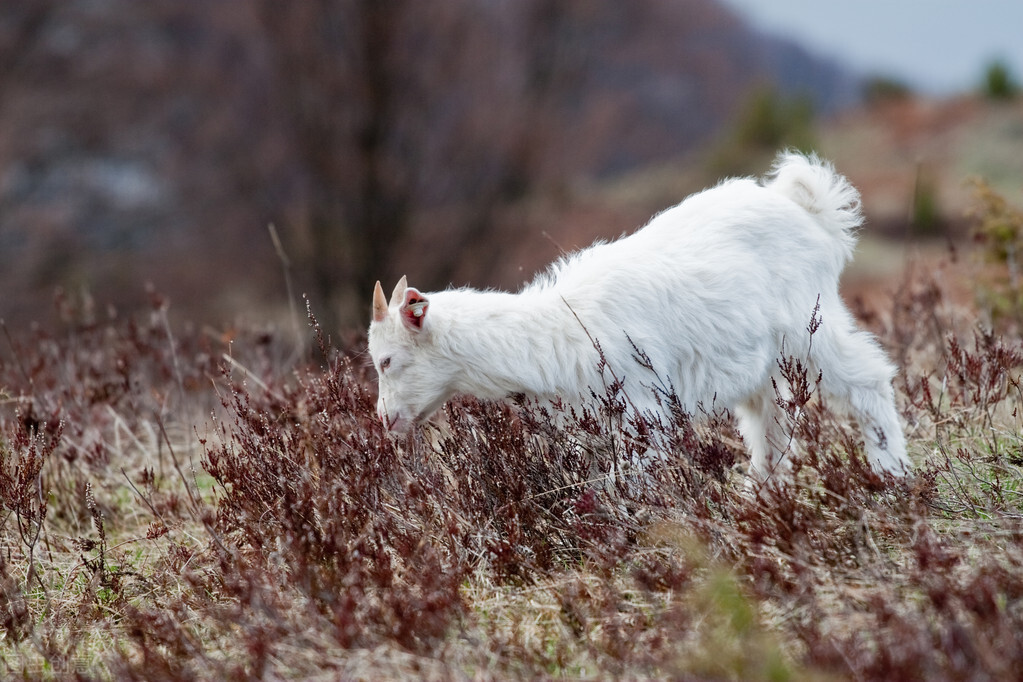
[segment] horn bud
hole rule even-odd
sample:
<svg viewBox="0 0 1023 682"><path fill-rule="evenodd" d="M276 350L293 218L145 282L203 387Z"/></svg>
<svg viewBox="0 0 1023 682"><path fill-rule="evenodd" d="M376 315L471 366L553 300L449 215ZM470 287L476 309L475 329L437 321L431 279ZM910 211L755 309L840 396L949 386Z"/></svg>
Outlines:
<svg viewBox="0 0 1023 682"><path fill-rule="evenodd" d="M388 305L383 292L380 281L377 281L374 289L373 298L373 321L380 322L384 320L388 313Z"/></svg>

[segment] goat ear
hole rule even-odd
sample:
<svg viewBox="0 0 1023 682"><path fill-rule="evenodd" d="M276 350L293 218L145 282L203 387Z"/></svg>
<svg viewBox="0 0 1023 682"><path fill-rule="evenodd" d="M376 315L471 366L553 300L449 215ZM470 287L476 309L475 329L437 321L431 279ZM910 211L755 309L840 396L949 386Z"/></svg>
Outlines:
<svg viewBox="0 0 1023 682"><path fill-rule="evenodd" d="M374 289L373 298L373 321L380 322L386 318L388 311L388 307L381 285L380 281L377 281Z"/></svg>
<svg viewBox="0 0 1023 682"><path fill-rule="evenodd" d="M402 304L407 286L407 279L405 275L403 275L393 290L390 300L390 306L397 306Z"/></svg>
<svg viewBox="0 0 1023 682"><path fill-rule="evenodd" d="M413 331L417 332L421 330L426 317L427 310L429 305L428 299L424 296L415 288L407 288L404 292L404 300L400 308L402 320L406 327Z"/></svg>

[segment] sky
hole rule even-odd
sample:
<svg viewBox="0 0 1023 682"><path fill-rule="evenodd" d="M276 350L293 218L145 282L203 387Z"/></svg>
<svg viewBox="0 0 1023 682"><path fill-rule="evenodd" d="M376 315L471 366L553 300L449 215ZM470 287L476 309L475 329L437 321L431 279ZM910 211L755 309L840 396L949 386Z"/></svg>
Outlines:
<svg viewBox="0 0 1023 682"><path fill-rule="evenodd" d="M817 55L833 58L861 74L893 77L924 93L946 95L976 89L987 66L997 58L1006 63L1017 82L1023 81L1023 0L723 0L761 32L795 40Z"/></svg>

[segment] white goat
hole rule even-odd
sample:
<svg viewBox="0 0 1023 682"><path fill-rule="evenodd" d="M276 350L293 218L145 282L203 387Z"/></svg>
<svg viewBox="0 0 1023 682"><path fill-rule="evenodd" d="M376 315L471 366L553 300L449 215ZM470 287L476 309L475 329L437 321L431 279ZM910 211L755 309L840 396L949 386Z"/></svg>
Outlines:
<svg viewBox="0 0 1023 682"><path fill-rule="evenodd" d="M876 471L903 475L910 468L890 382L896 371L872 336L858 327L838 294L838 276L852 254L861 217L858 191L829 164L817 159L788 152L779 156L771 173L762 182L749 178L728 180L661 213L634 234L566 256L517 294L463 289L424 294L400 280L388 304L378 281L374 293L368 347L379 376L378 415L390 429L400 430L429 417L455 394L498 400L517 394L578 404L607 384L600 369L597 343L634 409L666 417L657 387L671 386L687 412L703 406L728 407L738 416L740 431L752 455L751 472L762 480L785 462L791 436L777 401L778 359L790 354L805 360L812 378L822 371L821 392L849 406L862 427L868 459ZM818 301L820 325L812 335L808 327ZM649 367L637 361L637 347L649 358Z"/></svg>

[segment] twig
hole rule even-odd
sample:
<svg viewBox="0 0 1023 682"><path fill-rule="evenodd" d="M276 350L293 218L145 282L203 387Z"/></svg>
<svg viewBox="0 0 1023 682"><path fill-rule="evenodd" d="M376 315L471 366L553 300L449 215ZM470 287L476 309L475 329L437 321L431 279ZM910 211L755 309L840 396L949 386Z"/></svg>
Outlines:
<svg viewBox="0 0 1023 682"><path fill-rule="evenodd" d="M303 340L299 315L296 304L291 274L291 262L286 253L274 223L268 223L268 229L275 252L281 263L285 284L288 303L296 346L295 351L296 357L302 354Z"/></svg>
<svg viewBox="0 0 1023 682"><path fill-rule="evenodd" d="M193 517L199 520L214 541L222 551L229 555L234 554L226 547L217 534L210 526L204 515L199 510L200 506L199 501L194 494L186 476L182 470L162 421L157 416L157 423L164 441L168 448L173 465L185 485L186 491L191 502L191 510ZM198 485L195 481L193 476L193 483L198 490Z"/></svg>
<svg viewBox="0 0 1023 682"><path fill-rule="evenodd" d="M162 515L158 511L133 483L122 466L121 472L128 483L139 497L167 529L169 527Z"/></svg>

